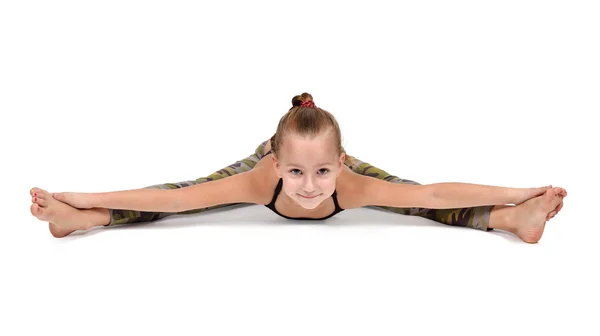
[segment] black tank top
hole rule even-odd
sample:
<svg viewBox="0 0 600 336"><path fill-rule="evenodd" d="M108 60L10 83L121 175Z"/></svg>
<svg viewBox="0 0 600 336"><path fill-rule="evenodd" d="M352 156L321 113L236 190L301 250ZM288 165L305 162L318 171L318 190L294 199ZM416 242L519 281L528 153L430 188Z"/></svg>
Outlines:
<svg viewBox="0 0 600 336"><path fill-rule="evenodd" d="M275 203L282 188L282 179L280 178L274 193L274 195L270 203L264 206L270 209L274 212L282 217L289 219L300 220L324 220L329 218L335 215L340 212L345 211L339 205L337 198L337 192L335 189L332 195L333 200L335 205L335 210L331 214L321 218L299 217L289 217L282 214L277 211L275 207Z"/></svg>

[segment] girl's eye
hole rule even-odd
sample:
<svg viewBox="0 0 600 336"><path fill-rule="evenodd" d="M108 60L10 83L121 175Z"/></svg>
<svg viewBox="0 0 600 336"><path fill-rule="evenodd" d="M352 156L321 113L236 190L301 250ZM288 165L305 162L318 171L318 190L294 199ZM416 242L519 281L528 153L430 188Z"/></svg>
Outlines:
<svg viewBox="0 0 600 336"><path fill-rule="evenodd" d="M300 172L301 171L297 169L293 169L289 171L294 175L298 175L294 173L296 172ZM323 168L323 169L318 170L321 172L321 171L325 171L325 172L321 174L326 174L324 173L328 172L328 169Z"/></svg>

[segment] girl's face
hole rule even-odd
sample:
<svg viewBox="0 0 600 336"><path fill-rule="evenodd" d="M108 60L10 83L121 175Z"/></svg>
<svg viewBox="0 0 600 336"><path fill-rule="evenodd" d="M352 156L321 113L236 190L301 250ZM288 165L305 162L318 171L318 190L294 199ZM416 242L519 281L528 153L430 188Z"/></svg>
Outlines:
<svg viewBox="0 0 600 336"><path fill-rule="evenodd" d="M314 209L334 193L336 185L336 179L341 172L344 162L344 154L338 157L331 138L325 134L309 139L287 133L280 149L280 159L273 156L273 163L278 176L283 179L282 191L296 203L306 209Z"/></svg>

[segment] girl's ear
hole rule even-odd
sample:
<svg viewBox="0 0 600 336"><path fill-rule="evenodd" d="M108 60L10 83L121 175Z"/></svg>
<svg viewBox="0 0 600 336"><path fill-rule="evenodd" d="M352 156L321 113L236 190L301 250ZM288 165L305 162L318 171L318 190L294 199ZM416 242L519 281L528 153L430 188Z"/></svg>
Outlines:
<svg viewBox="0 0 600 336"><path fill-rule="evenodd" d="M278 177L280 178L282 177L280 173L280 164L278 160L275 156L276 155L272 154L272 161L273 167Z"/></svg>
<svg viewBox="0 0 600 336"><path fill-rule="evenodd" d="M344 164L345 164L345 153L342 153L339 160L338 171L338 175L342 172Z"/></svg>

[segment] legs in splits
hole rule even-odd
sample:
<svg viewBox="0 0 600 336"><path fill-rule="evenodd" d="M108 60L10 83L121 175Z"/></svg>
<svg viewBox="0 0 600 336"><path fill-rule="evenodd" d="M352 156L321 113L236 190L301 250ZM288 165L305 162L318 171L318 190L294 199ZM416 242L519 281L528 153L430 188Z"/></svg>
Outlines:
<svg viewBox="0 0 600 336"><path fill-rule="evenodd" d="M544 195L536 197L516 206L510 205L495 205L450 209L402 208L382 206L375 207L405 215L418 216L432 220L445 225L458 226L487 231L499 229L513 233L527 243L536 243L542 236L546 221L555 216L562 207L562 196L557 195L555 190L549 188ZM410 180L402 179L368 163L346 154L345 165L349 167L353 172L394 183L405 183L418 185L420 183Z"/></svg>
<svg viewBox="0 0 600 336"><path fill-rule="evenodd" d="M193 214L230 206L235 204L226 204L176 213L135 211L124 209L105 209L101 208L85 209L78 209L69 204L75 205L77 201L69 199L69 193L58 193L53 197L51 193L39 188L34 188L30 191L33 203L30 208L32 215L43 221L49 222L49 227L53 237L63 237L77 230L86 230L96 226L108 226L144 222L152 222L176 214ZM254 153L205 177L181 182L152 185L144 188L169 189L177 189L224 178L251 170L264 155L264 150L267 140L256 147Z"/></svg>

